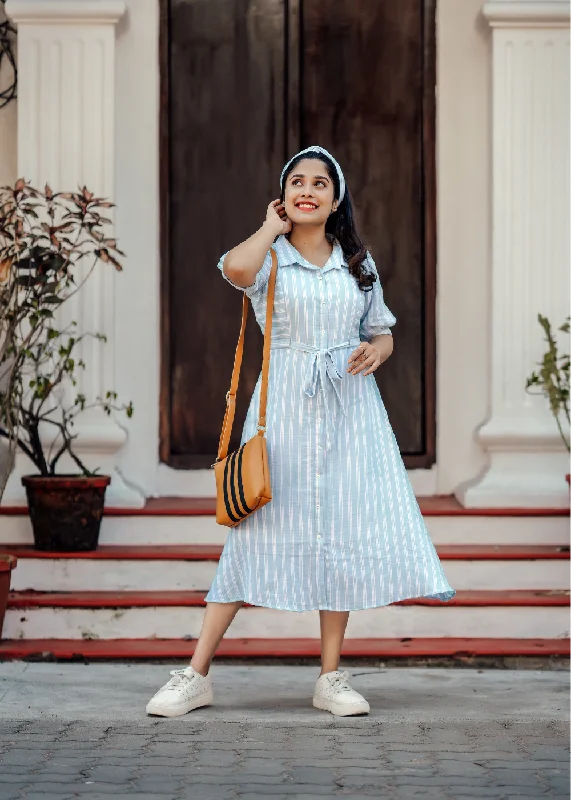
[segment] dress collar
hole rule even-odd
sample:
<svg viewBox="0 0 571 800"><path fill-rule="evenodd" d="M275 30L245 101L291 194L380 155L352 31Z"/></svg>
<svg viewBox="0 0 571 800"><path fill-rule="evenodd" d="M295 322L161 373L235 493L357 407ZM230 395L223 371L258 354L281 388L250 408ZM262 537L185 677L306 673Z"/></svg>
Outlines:
<svg viewBox="0 0 571 800"><path fill-rule="evenodd" d="M328 270L334 268L348 267L344 254L338 240L333 239L333 249L330 257L323 268L318 267L305 259L290 242L288 238L282 234L277 239L274 246L278 257L278 263L280 267L298 265L315 270Z"/></svg>

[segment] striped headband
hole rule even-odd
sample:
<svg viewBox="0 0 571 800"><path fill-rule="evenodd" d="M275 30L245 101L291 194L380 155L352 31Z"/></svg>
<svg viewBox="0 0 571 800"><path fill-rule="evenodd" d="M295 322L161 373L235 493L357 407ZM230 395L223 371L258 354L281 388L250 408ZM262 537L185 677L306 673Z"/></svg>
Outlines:
<svg viewBox="0 0 571 800"><path fill-rule="evenodd" d="M345 181L343 173L339 164L333 156L325 149L319 146L311 146L301 151L289 160L283 168L280 178L280 186L283 191L283 179L291 163L299 156L307 152L316 151L323 154L329 158L335 167L339 181L339 204L343 200L345 193Z"/></svg>

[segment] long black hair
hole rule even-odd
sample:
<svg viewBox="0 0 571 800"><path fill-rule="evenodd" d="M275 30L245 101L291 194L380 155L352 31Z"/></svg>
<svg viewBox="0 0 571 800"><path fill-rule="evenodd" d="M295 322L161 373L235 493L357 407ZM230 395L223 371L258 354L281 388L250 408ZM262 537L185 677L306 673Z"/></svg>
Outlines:
<svg viewBox="0 0 571 800"><path fill-rule="evenodd" d="M367 254L367 249L356 229L353 206L350 193L346 185L344 196L336 211L329 216L325 226L325 232L338 240L348 264L350 273L355 277L361 290L366 292L371 290L376 278L375 274L367 270L364 264ZM334 199L339 200L340 186L337 170L331 160L324 154L318 151L307 151L296 156L288 167L283 179L281 200L284 201L287 178L300 161L307 159L317 159L323 162L334 185Z"/></svg>

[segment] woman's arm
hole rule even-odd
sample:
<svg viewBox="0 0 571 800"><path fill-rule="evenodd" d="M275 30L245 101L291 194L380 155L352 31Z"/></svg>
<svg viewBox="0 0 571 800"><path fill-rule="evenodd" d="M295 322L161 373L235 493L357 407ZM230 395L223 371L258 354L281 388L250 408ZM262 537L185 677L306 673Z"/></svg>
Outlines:
<svg viewBox="0 0 571 800"><path fill-rule="evenodd" d="M261 227L249 238L229 251L224 260L223 271L228 278L236 285L244 288L252 285L256 279L256 275L262 267L266 256L276 236L288 232L291 228L291 224L285 214L279 200L271 202L268 207L266 219Z"/></svg>
<svg viewBox="0 0 571 800"><path fill-rule="evenodd" d="M354 375L361 372L365 376L370 374L389 358L393 351L393 338L390 328L395 325L396 319L385 304L383 293L377 268L371 254L367 253L368 266L376 276L376 280L373 284L371 291L367 293L365 304L366 310L360 322L359 334L362 343L350 356L347 371ZM363 353L367 355L363 360Z"/></svg>

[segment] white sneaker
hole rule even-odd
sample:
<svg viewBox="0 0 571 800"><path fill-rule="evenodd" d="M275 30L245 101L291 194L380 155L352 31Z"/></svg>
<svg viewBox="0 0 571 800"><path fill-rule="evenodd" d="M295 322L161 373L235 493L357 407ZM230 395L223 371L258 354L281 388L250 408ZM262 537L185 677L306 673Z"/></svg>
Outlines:
<svg viewBox="0 0 571 800"><path fill-rule="evenodd" d="M320 676L316 683L313 699L313 706L320 709L330 711L333 715L344 716L369 713L370 707L364 697L352 689L348 681L349 676L348 672L333 671Z"/></svg>
<svg viewBox="0 0 571 800"><path fill-rule="evenodd" d="M194 670L191 665L183 669L170 671L172 678L154 695L147 705L146 710L147 714L171 717L183 715L196 708L208 705L213 702L213 690L210 675L204 676Z"/></svg>

